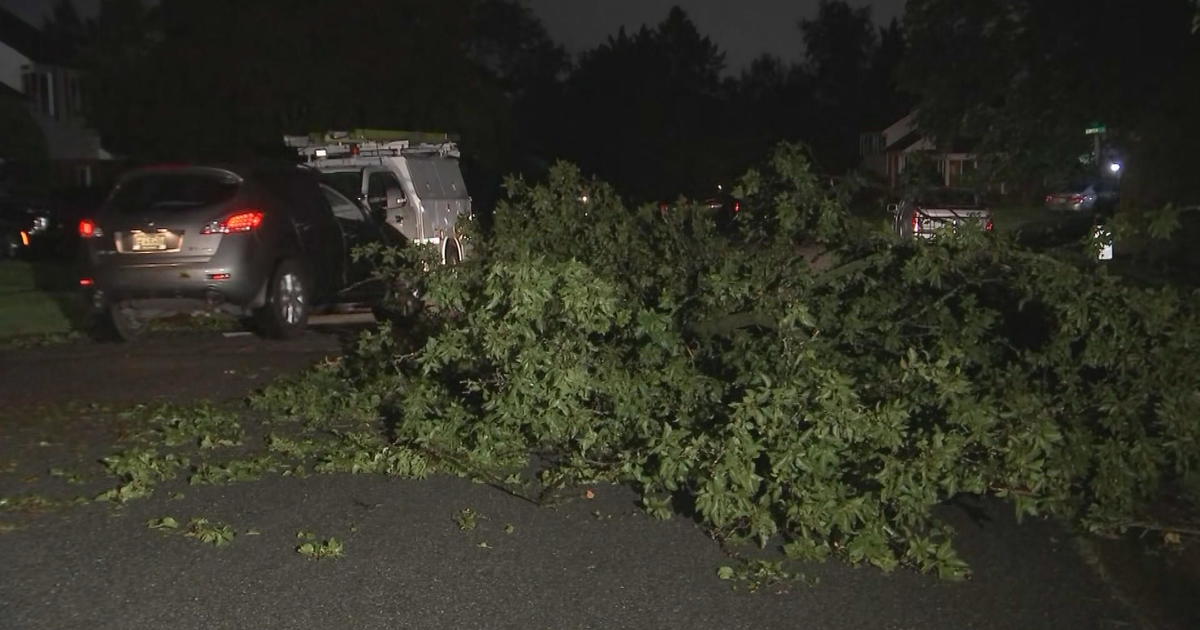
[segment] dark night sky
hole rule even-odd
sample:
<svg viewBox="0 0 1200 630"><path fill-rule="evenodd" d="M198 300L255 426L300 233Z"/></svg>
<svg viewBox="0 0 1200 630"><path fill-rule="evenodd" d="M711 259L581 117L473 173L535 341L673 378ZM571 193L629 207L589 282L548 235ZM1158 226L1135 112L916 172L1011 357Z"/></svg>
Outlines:
<svg viewBox="0 0 1200 630"><path fill-rule="evenodd" d="M727 69L734 72L764 51L792 60L799 59L802 49L796 22L815 13L819 0L525 0L545 22L552 36L574 53L595 46L623 25L632 32L643 24L655 24L663 19L672 5L678 4L687 11L702 33L712 38L727 54ZM55 0L0 0L1 5L39 25ZM848 0L852 6L871 5L876 21L882 24L902 14L905 0ZM100 0L75 0L84 14L93 13Z"/></svg>
<svg viewBox="0 0 1200 630"><path fill-rule="evenodd" d="M644 24L654 24L663 20L674 4L686 10L702 34L709 36L726 54L727 70L735 71L763 52L769 52L789 60L798 60L803 53L799 30L796 25L799 19L815 15L819 0L525 0L543 19L553 37L565 44L572 53L597 45L623 25L631 32ZM902 15L905 0L848 0L852 6L871 6L875 20L881 24Z"/></svg>

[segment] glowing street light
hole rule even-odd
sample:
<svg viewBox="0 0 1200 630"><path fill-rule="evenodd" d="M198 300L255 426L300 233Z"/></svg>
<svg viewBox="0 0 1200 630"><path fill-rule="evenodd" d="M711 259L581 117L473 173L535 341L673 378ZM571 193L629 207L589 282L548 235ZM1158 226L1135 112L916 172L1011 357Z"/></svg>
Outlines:
<svg viewBox="0 0 1200 630"><path fill-rule="evenodd" d="M1122 169L1121 163L1113 161L1115 162L1110 162L1109 167L1108 165L1109 171L1113 174L1119 174Z"/></svg>

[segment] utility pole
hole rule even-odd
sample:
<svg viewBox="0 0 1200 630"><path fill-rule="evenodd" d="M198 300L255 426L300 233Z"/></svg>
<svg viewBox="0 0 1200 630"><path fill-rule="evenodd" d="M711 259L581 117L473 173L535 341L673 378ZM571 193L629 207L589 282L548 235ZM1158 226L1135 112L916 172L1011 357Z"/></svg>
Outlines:
<svg viewBox="0 0 1200 630"><path fill-rule="evenodd" d="M1101 156L1101 137L1106 134L1107 128L1105 124L1097 122L1085 130L1085 135L1094 136L1094 164L1097 171L1102 173Z"/></svg>

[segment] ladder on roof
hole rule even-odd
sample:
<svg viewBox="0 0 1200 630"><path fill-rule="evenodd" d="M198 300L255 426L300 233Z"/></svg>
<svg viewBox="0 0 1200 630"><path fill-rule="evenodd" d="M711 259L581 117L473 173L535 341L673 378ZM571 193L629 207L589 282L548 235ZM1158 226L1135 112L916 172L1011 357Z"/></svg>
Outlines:
<svg viewBox="0 0 1200 630"><path fill-rule="evenodd" d="M332 158L397 156L407 153L433 153L445 157L461 157L457 145L457 137L448 133L368 129L356 129L348 131L335 131L317 132L306 135L284 135L284 145L295 149L308 162Z"/></svg>

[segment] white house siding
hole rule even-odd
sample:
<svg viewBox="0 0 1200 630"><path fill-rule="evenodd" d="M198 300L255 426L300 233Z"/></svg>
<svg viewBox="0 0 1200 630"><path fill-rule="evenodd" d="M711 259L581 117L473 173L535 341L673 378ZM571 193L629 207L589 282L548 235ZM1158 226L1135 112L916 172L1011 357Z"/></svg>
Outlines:
<svg viewBox="0 0 1200 630"><path fill-rule="evenodd" d="M23 93L22 76L22 67L31 63L29 59L0 40L0 82L12 89Z"/></svg>

